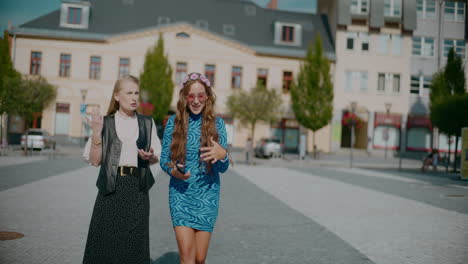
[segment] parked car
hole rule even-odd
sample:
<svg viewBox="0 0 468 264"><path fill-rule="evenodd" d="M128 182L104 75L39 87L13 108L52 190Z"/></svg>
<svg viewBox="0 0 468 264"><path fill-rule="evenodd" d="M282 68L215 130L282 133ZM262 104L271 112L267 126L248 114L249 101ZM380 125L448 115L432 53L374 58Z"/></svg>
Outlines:
<svg viewBox="0 0 468 264"><path fill-rule="evenodd" d="M262 138L257 144L254 150L256 158L257 157L265 158L278 157L282 156L283 150L283 146L278 138L270 137L272 138Z"/></svg>
<svg viewBox="0 0 468 264"><path fill-rule="evenodd" d="M40 150L48 148L55 149L56 143L54 137L49 134L46 130L40 129L29 129L27 132L28 137L28 141L27 148L30 149L40 149ZM24 148L26 144L26 134L23 134L21 138L21 146Z"/></svg>

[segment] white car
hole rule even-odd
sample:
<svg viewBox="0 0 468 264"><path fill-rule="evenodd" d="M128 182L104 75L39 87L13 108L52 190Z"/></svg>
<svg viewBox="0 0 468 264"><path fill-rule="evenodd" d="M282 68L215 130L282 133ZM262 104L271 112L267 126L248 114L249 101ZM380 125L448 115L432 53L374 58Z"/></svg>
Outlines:
<svg viewBox="0 0 468 264"><path fill-rule="evenodd" d="M281 157L282 155L282 151L283 147L279 139L275 138L262 138L258 143L256 147L255 148L255 156L260 157L270 158L273 157Z"/></svg>
<svg viewBox="0 0 468 264"><path fill-rule="evenodd" d="M30 149L44 149L48 148L55 149L56 142L55 141L53 137L46 130L40 129L30 129L27 131L28 135L28 141L27 148ZM24 148L26 144L26 134L23 134L21 138L21 146Z"/></svg>

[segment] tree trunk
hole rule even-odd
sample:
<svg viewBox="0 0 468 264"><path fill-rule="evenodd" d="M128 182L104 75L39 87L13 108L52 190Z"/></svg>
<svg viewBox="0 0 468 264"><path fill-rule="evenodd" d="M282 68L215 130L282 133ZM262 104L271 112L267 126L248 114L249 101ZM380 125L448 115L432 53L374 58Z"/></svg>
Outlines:
<svg viewBox="0 0 468 264"><path fill-rule="evenodd" d="M455 146L454 157L453 172L456 172L457 162L457 158L458 144L458 140L459 138L457 134L456 137Z"/></svg>
<svg viewBox="0 0 468 264"><path fill-rule="evenodd" d="M313 133L313 155L314 159L317 159L317 154L316 139L316 131L312 131Z"/></svg>
<svg viewBox="0 0 468 264"><path fill-rule="evenodd" d="M28 136L29 122L26 121L25 124L26 122L25 129L26 127L25 132L25 145L23 149L24 155L27 156L28 156Z"/></svg>
<svg viewBox="0 0 468 264"><path fill-rule="evenodd" d="M451 137L449 134L448 139L448 143L449 147L448 152L446 163L446 172L450 171L449 170L450 159L451 153Z"/></svg>
<svg viewBox="0 0 468 264"><path fill-rule="evenodd" d="M254 147L255 138L254 140L254 138L256 123L256 121L255 121L251 123L251 133L252 143Z"/></svg>

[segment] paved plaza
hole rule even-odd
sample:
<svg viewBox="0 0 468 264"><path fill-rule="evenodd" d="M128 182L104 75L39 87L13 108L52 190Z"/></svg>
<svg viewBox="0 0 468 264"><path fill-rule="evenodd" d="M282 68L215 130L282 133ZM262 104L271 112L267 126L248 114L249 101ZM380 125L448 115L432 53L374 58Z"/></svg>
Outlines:
<svg viewBox="0 0 468 264"><path fill-rule="evenodd" d="M399 171L392 166L348 169L345 161L329 159L322 162L315 160L300 161L291 156L278 160L255 160L255 165L244 165L241 152L234 156L235 164L222 178L222 194L219 216L210 247L207 263L216 264L267 264L271 263L286 264L303 263L326 264L355 264L362 263L391 264L460 264L468 262L468 182L458 180L452 174L431 172L422 175L417 168L417 163ZM60 155L53 158L38 155L15 160L12 156L0 157L0 231L9 231L24 234L23 238L0 242L0 263L46 263L50 264L81 263L91 215L97 192L95 182L98 170L85 164L77 155ZM152 168L156 179L156 186L150 190L150 248L152 264L165 264L178 263L177 248L168 211L168 176L162 173L157 165Z"/></svg>

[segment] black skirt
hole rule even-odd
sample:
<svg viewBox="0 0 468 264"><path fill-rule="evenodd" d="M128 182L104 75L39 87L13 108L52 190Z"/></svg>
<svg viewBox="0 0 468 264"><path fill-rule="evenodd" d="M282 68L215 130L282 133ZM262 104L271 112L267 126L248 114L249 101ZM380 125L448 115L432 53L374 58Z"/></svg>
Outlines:
<svg viewBox="0 0 468 264"><path fill-rule="evenodd" d="M133 176L122 176L118 175L116 181L116 185L115 192L104 196L98 192L93 212L89 229L83 262L85 264L120 264L118 263L147 264L150 262L149 245L149 198L148 193L140 192L138 178Z"/></svg>

